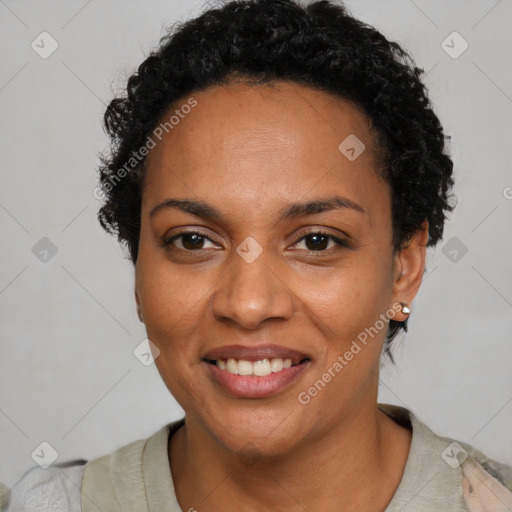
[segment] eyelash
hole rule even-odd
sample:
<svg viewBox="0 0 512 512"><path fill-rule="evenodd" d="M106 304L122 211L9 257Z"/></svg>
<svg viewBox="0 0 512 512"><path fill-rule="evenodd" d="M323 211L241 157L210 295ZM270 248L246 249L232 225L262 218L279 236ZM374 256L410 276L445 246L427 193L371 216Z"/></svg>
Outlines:
<svg viewBox="0 0 512 512"><path fill-rule="evenodd" d="M317 230L301 234L300 238L293 244L296 245L307 237L315 235L323 235L335 242L338 247L321 250L306 250L306 253L318 255L322 253L330 254L333 249L345 248L352 249L348 241L338 238L327 232L321 229L317 229ZM217 243L204 233L199 231L181 231L169 238L163 240L160 246L166 248L176 248L191 253L200 251L203 249L192 250L184 249L173 246L173 241L183 236L189 234L194 234L206 239L213 243Z"/></svg>

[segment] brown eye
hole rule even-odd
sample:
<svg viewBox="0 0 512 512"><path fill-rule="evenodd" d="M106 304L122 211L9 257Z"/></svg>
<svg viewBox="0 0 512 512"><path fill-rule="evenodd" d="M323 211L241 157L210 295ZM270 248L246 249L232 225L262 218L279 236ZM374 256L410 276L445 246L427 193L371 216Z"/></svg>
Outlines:
<svg viewBox="0 0 512 512"><path fill-rule="evenodd" d="M213 242L205 235L199 232L181 232L164 241L162 245L165 246L173 246L184 250L191 251L195 251L200 250L205 248L205 243L209 242L213 244ZM180 244L176 244L175 241L182 239Z"/></svg>
<svg viewBox="0 0 512 512"><path fill-rule="evenodd" d="M317 232L316 234L307 235L304 239L306 243L306 247L310 250L314 251L317 250L323 250L328 248L329 242L330 237Z"/></svg>
<svg viewBox="0 0 512 512"><path fill-rule="evenodd" d="M327 233L319 231L317 232L308 233L297 241L296 244L304 243L306 250L313 252L322 252L339 247L349 247L349 244L345 241Z"/></svg>

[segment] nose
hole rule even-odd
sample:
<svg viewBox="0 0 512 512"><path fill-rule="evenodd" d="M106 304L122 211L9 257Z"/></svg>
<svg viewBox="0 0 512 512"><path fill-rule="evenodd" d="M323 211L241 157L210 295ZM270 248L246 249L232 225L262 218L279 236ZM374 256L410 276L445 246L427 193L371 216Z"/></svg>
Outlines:
<svg viewBox="0 0 512 512"><path fill-rule="evenodd" d="M292 317L294 305L293 293L286 283L284 273L277 270L277 264L272 264L264 251L254 261L248 262L235 251L226 263L226 271L211 299L211 307L214 317L220 321L229 320L247 329L256 329L264 321L271 318L288 319Z"/></svg>

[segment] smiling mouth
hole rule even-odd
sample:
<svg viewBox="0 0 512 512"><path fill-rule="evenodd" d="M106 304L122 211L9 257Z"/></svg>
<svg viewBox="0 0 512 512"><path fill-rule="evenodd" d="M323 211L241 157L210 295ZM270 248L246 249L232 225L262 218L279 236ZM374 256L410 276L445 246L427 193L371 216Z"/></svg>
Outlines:
<svg viewBox="0 0 512 512"><path fill-rule="evenodd" d="M251 361L244 359L237 359L233 358L223 359L220 358L215 360L206 359L205 361L210 364L215 366L224 372L234 375L246 376L263 377L282 372L282 371L299 365L310 360L309 358L304 358L294 363L291 358L265 358L255 361Z"/></svg>

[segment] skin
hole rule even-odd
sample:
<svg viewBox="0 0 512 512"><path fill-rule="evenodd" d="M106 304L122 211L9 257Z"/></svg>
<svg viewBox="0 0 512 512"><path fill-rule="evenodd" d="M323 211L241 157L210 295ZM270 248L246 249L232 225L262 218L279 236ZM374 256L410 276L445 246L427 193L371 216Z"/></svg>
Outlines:
<svg viewBox="0 0 512 512"><path fill-rule="evenodd" d="M377 408L379 362L387 328L382 329L306 406L297 401L299 393L305 391L349 349L352 341L397 302L411 303L419 288L424 269L428 225L426 221L401 251L393 251L390 188L377 174L375 136L369 119L353 103L307 87L281 80L270 87L233 82L194 93L197 104L149 153L142 202L139 254L136 264L135 298L150 340L161 350L155 362L166 385L186 413L186 424L169 441L169 458L176 494L182 509L230 511L305 510L351 510L384 511L402 478L412 435ZM212 348L235 343L247 344L276 343L305 352L312 360L296 382L269 398L247 399L231 396L212 379L202 357ZM279 211L290 204L335 196L342 196L358 204L365 212L344 208L277 221ZM174 208L163 208L150 217L152 208L169 198L203 201L221 211L223 220L206 219ZM349 161L337 148L349 134L355 134L367 147L355 161ZM160 243L183 229L207 234L199 251L185 238L174 239L174 244L163 248ZM248 237L254 237L264 252L248 264L235 250ZM339 246L328 238L318 251L309 236L320 229L349 242L350 248ZM403 321L408 316L398 311L393 319ZM170 108L170 112L186 102L187 98Z"/></svg>

